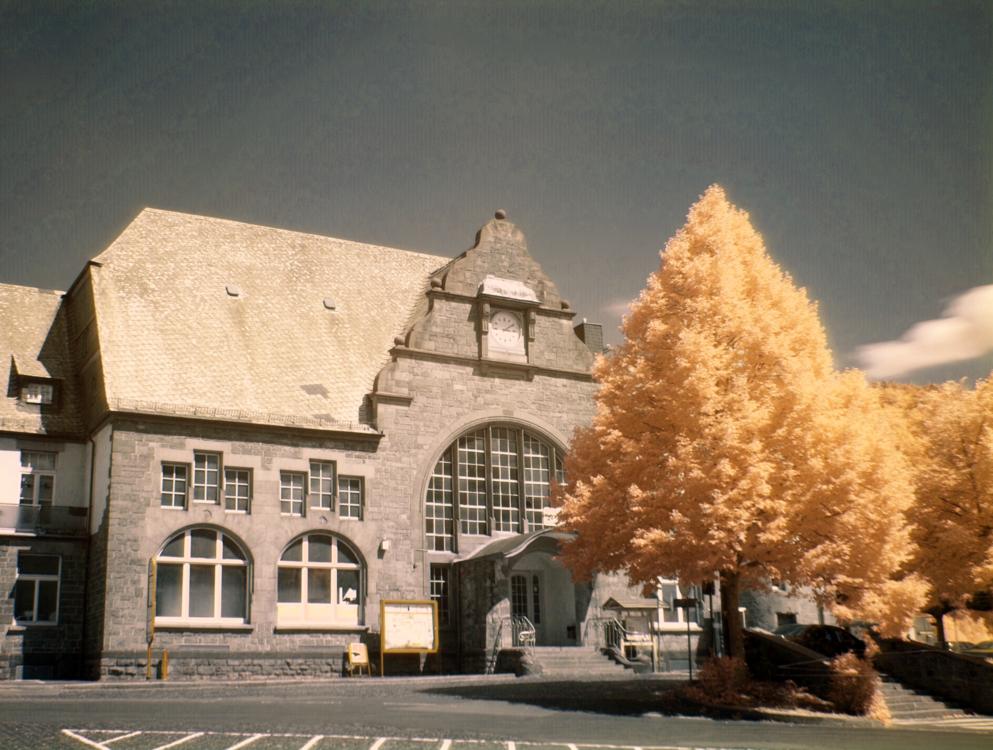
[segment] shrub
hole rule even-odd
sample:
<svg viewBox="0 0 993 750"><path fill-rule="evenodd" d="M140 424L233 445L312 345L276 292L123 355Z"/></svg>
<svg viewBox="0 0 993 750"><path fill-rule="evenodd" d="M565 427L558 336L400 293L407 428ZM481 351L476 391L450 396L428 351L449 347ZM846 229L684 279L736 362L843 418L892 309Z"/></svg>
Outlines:
<svg viewBox="0 0 993 750"><path fill-rule="evenodd" d="M846 653L832 659L830 663L831 673L827 697L838 711L856 715L866 715L874 706L878 712L880 701L875 697L880 690L880 681L878 675L869 663L859 658L852 653Z"/></svg>
<svg viewBox="0 0 993 750"><path fill-rule="evenodd" d="M744 660L740 658L721 657L709 660L701 669L698 677L697 686L703 694L712 699L730 703L741 694L749 692L751 680L747 666Z"/></svg>

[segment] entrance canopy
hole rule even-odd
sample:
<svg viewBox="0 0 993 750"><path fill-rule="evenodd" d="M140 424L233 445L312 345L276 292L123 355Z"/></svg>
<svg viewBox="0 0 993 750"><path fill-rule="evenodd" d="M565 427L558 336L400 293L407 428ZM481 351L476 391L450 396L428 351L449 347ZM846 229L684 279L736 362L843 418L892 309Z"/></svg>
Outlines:
<svg viewBox="0 0 993 750"><path fill-rule="evenodd" d="M466 559L479 559L489 557L501 557L508 560L512 560L530 552L543 552L550 555L556 555L559 551L559 542L575 539L575 533L558 530L553 528L497 539L478 549Z"/></svg>

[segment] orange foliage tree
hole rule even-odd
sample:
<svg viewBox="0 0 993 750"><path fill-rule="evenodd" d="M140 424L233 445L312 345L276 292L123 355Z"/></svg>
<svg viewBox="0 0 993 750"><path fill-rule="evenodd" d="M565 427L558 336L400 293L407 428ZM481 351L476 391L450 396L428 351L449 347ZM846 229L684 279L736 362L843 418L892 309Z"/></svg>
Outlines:
<svg viewBox="0 0 993 750"><path fill-rule="evenodd" d="M859 371L836 373L815 306L767 254L746 213L729 204L721 187L713 185L690 210L687 222L663 249L662 263L624 320L625 342L596 365L600 387L593 425L577 433L566 461L568 484L559 490L562 523L578 535L563 551L564 560L581 576L597 570L625 570L632 580L653 587L659 576L678 576L685 584L720 577L727 653L743 654L738 591L776 579L814 587L824 601L842 602L843 614L859 613L861 604L880 609L891 572L904 562L910 550L902 513L911 496L910 475L902 455L885 441L888 419ZM911 609L919 602L912 596L900 600Z"/></svg>
<svg viewBox="0 0 993 750"><path fill-rule="evenodd" d="M993 377L978 382L973 390L961 383L951 382L919 390L910 408L911 423L918 442L911 449L916 468L916 498L912 513L915 553L908 566L926 579L931 588L927 609L937 619L940 639L944 643L943 615L966 604L977 591L989 591L993 586Z"/></svg>

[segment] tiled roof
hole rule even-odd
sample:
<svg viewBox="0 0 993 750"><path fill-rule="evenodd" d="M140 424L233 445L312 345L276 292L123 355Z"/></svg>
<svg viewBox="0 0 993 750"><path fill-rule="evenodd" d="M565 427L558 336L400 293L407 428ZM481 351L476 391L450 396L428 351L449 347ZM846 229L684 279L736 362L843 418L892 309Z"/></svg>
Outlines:
<svg viewBox="0 0 993 750"><path fill-rule="evenodd" d="M62 292L0 283L0 364L3 381L3 396L0 400L0 430L41 434L78 434L83 430L77 408L77 393L67 346L65 320L61 304ZM20 403L17 375L60 380L61 391L58 395L59 406L55 408Z"/></svg>
<svg viewBox="0 0 993 750"><path fill-rule="evenodd" d="M363 403L397 336L403 332L411 311L426 289L430 273L450 260L442 257L200 216L146 208L91 266L107 401L114 410L179 414L266 423L361 429Z"/></svg>

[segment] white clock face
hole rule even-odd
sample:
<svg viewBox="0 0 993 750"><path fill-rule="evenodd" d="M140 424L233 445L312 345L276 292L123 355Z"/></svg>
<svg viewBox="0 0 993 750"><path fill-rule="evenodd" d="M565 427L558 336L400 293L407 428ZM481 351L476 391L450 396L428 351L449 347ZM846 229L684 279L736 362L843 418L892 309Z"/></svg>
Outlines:
<svg viewBox="0 0 993 750"><path fill-rule="evenodd" d="M523 335L521 319L517 314L504 310L500 310L493 313L490 319L489 332L492 344L504 349L520 349L523 344Z"/></svg>

